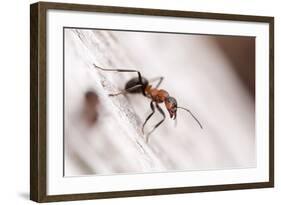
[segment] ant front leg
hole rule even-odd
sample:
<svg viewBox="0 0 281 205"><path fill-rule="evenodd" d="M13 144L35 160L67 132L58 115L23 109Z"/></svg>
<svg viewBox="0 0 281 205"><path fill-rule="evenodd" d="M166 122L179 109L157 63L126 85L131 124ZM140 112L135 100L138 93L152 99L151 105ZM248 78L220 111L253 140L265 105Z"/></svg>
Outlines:
<svg viewBox="0 0 281 205"><path fill-rule="evenodd" d="M151 101L150 106L152 111L146 119L144 123L143 122L142 131L143 135L144 133L144 128L147 122L152 116L155 112L155 108L153 102L154 101Z"/></svg>
<svg viewBox="0 0 281 205"><path fill-rule="evenodd" d="M160 106L156 103L156 107L158 111L162 114L163 118L162 120L157 123L154 127L147 135L146 142L148 142L149 138L150 135L154 132L156 128L160 126L164 121L166 117L164 112Z"/></svg>

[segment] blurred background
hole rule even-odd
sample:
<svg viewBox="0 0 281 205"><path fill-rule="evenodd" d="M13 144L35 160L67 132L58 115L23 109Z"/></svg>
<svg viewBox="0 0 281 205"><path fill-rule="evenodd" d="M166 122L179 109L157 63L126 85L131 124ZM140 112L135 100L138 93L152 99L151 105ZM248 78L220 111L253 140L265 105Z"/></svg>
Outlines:
<svg viewBox="0 0 281 205"><path fill-rule="evenodd" d="M203 170L247 168L256 166L255 145L255 37L220 36L122 31L113 31L82 29L66 29L64 31L65 46L64 51L64 80L65 84L64 105L64 149L65 153L64 176L75 176L99 174L129 174L150 172ZM184 111L178 110L176 127L174 122L165 111L167 117L164 123L151 135L147 144L141 130L142 124L151 111L149 99L141 95L123 95L116 97L109 97L108 93L115 93L124 88L125 83L137 74L131 73L105 72L96 69L93 64L110 69L138 69L148 80L163 75L164 80L160 87L168 91L170 95L177 99L178 105L190 109L200 121L204 129L200 128L190 115ZM163 117L158 113L153 116L146 126L145 132L149 131Z"/></svg>

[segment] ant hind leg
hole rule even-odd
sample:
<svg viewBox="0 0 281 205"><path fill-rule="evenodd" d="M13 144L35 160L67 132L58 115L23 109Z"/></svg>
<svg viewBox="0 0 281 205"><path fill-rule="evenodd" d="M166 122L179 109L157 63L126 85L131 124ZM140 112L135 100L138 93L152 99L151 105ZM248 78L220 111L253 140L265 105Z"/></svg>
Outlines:
<svg viewBox="0 0 281 205"><path fill-rule="evenodd" d="M117 96L121 94L125 94L131 91L132 90L137 89L135 88L143 87L141 86L143 85L140 84L136 85L127 89L121 90L121 91L117 93L109 94L109 96L114 97L112 96Z"/></svg>
<svg viewBox="0 0 281 205"><path fill-rule="evenodd" d="M93 64L96 68L101 70L104 71L108 71L123 72L134 72L138 74L139 84L141 84L144 88L145 86L142 81L142 77L140 71L136 70L128 69L108 69L102 68L93 63ZM143 88L143 93L145 96L145 92Z"/></svg>

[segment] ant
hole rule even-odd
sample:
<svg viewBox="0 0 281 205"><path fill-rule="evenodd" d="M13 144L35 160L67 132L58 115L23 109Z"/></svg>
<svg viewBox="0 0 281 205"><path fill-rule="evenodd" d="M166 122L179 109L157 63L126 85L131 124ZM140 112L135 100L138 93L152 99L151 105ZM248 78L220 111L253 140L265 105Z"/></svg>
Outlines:
<svg viewBox="0 0 281 205"><path fill-rule="evenodd" d="M102 68L93 63L93 65L98 69L104 71L127 72L132 72L137 73L138 77L134 77L125 84L125 89L117 93L113 94L109 94L109 96L117 96L121 94L129 93L134 94L141 94L151 100L150 105L152 112L148 116L142 126L142 132L144 135L144 128L146 124L155 112L155 107L159 111L163 118L163 119L159 121L147 135L146 142L148 142L149 138L153 131L163 123L166 117L164 112L159 105L160 103L164 103L167 110L169 112L170 118L175 120L177 116L177 109L182 109L188 112L194 119L197 122L201 129L203 129L202 125L197 118L193 115L191 111L183 107L179 107L175 98L170 96L166 90L162 89L158 89L164 78L165 77L159 77L152 80L150 82L154 81L159 80L155 87L149 84L149 81L141 75L140 71L136 70L122 69L108 69Z"/></svg>

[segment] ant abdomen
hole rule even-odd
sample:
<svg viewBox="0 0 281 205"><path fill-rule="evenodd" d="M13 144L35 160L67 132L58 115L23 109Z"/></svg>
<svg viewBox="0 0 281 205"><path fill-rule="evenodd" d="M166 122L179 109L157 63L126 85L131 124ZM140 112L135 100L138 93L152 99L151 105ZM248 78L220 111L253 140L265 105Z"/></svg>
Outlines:
<svg viewBox="0 0 281 205"><path fill-rule="evenodd" d="M141 85L138 77L134 77L136 78L133 78L127 82L125 86L125 90L126 90L130 93L142 93L145 88L148 84L149 83L147 79L143 77L142 76L142 80L143 86Z"/></svg>

